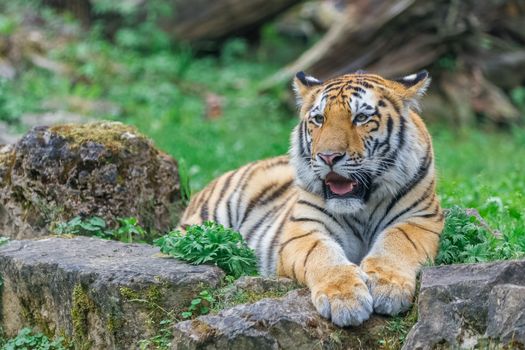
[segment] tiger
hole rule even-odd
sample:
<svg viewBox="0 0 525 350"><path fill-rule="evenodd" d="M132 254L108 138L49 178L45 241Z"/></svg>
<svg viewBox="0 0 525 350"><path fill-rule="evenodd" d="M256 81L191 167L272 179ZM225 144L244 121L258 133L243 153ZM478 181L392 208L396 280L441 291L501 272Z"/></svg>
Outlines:
<svg viewBox="0 0 525 350"><path fill-rule="evenodd" d="M260 274L288 277L309 288L312 302L319 314L339 327L360 325L374 313L392 315L407 311L413 302L417 274L422 265L436 256L444 218L436 192L436 180L433 149L430 135L419 113L419 101L432 80L426 70L397 79L387 79L375 74L359 71L323 81L300 72L292 79L299 110L299 124L292 130L289 154L253 162L218 177L192 198L180 221L180 230L210 220L240 232L249 246L255 250Z"/></svg>

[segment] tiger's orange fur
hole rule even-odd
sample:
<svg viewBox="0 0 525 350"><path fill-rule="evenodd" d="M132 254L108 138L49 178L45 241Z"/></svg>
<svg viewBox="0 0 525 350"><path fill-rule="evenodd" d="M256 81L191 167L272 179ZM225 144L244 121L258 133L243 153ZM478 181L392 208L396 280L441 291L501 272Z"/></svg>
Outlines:
<svg viewBox="0 0 525 350"><path fill-rule="evenodd" d="M181 220L181 227L212 220L241 232L258 257L261 273L288 276L308 286L312 294L312 302L321 314L341 326L360 324L374 312L391 315L407 310L413 299L417 273L423 263L435 257L443 224L443 216L435 191L434 159L430 136L417 112L417 100L430 81L425 71L395 81L364 73L349 74L323 82L299 72L293 84L300 104L300 122L292 133L290 154L249 164L219 177L194 197Z"/></svg>

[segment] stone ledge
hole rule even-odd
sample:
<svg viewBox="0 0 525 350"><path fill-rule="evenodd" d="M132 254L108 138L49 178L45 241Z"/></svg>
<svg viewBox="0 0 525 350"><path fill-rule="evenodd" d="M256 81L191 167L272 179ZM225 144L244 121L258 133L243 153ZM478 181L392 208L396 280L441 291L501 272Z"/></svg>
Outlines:
<svg viewBox="0 0 525 350"><path fill-rule="evenodd" d="M77 348L105 348L126 349L136 347L136 342L156 333L155 326L164 315L159 309L172 310L187 306L190 300L203 288L217 287L224 274L219 268L204 265L196 266L185 264L173 259L161 258L157 248L143 244L125 244L118 242L84 237L66 238L48 237L40 240L30 240L12 241L0 247L0 274L4 280L0 309L0 322L7 336L13 336L21 327L32 326L51 336L60 335L74 341Z"/></svg>
<svg viewBox="0 0 525 350"><path fill-rule="evenodd" d="M222 311L215 315L202 316L193 320L181 322L175 325L173 329L174 338L172 342L172 349L180 350L207 349L255 349L259 350L272 349L372 349L377 348L379 338L389 319L376 315L359 327L339 328L321 317L315 309L310 300L310 292L307 288L292 291L280 298L269 298L261 300L255 303L239 305Z"/></svg>
<svg viewBox="0 0 525 350"><path fill-rule="evenodd" d="M525 260L517 260L489 263L452 265L427 268L422 271L421 285L419 299L419 319L409 334L403 348L407 350L443 348L492 348L497 349L501 346L515 346L522 349L525 345L525 333L523 326L525 319Z"/></svg>

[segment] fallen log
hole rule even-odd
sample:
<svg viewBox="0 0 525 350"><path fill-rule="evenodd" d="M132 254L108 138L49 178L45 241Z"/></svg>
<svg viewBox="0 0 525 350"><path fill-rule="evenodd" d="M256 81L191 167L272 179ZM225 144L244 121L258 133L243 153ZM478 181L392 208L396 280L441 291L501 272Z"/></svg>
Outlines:
<svg viewBox="0 0 525 350"><path fill-rule="evenodd" d="M262 91L289 81L297 71L305 71L319 78L324 79L362 69L389 77L402 76L425 68L432 72L434 85L447 100L458 108L458 123L471 123L477 114L482 113L496 123L513 123L520 119L520 113L506 95L509 90L525 83L525 53L523 49L525 42L525 0L478 1L470 0L461 1L453 0L399 0L347 1L332 25L321 40L295 60L262 83Z"/></svg>

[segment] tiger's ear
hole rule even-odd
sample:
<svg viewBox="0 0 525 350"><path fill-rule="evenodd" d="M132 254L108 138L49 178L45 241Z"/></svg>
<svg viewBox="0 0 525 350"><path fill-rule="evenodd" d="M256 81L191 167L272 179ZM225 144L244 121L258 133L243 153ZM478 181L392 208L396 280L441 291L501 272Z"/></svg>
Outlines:
<svg viewBox="0 0 525 350"><path fill-rule="evenodd" d="M323 82L311 76L307 76L302 70L295 75L293 82L293 87L296 97L298 105L302 105L304 99L312 87L323 84Z"/></svg>
<svg viewBox="0 0 525 350"><path fill-rule="evenodd" d="M408 107L412 107L416 109L419 109L418 101L420 97L424 95L426 91L430 84L431 79L427 70L422 70L422 71L409 75L399 78L393 80L403 85L404 89L401 96L405 102Z"/></svg>

